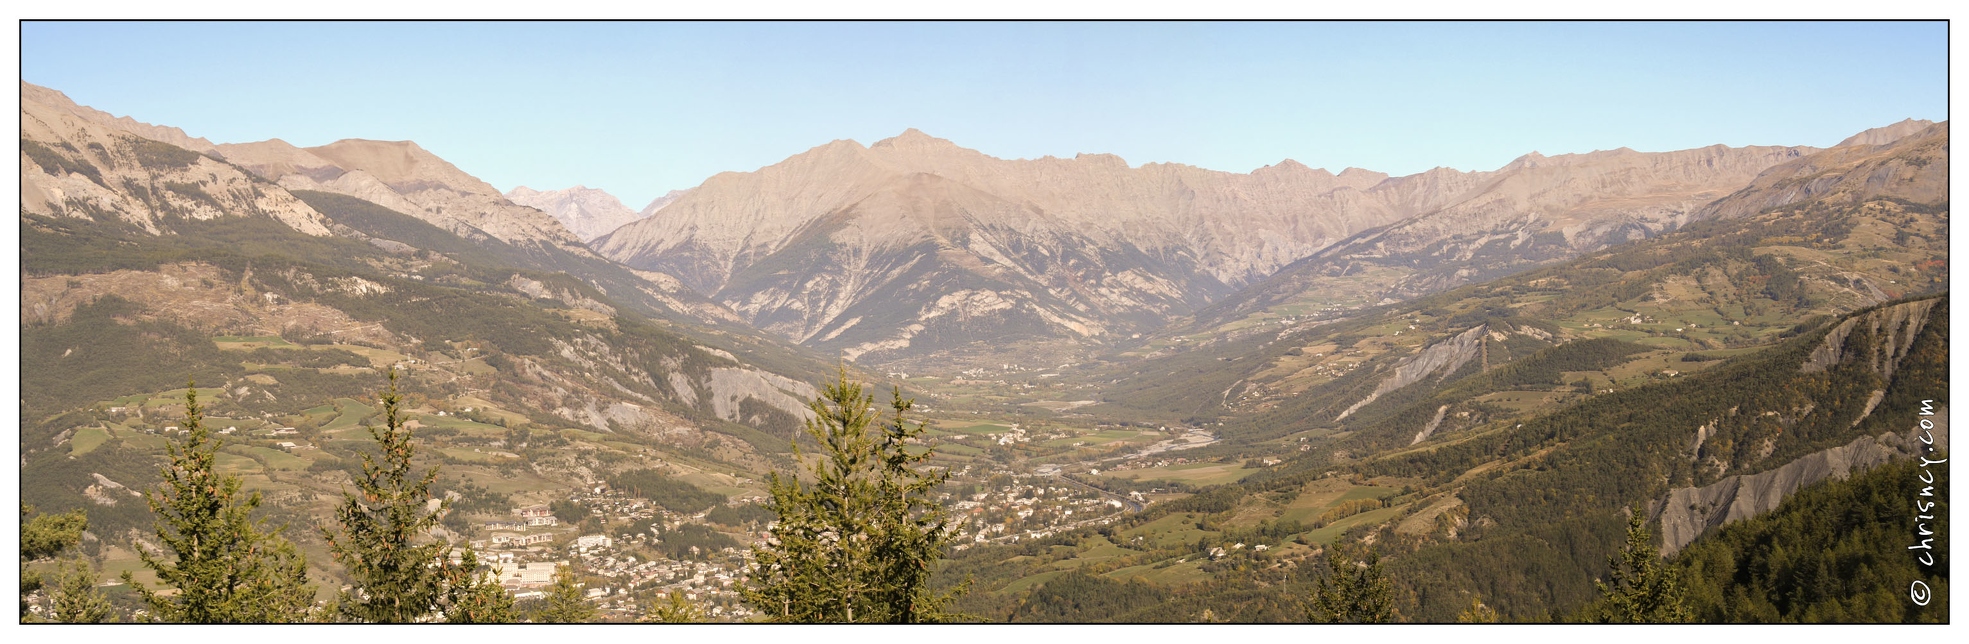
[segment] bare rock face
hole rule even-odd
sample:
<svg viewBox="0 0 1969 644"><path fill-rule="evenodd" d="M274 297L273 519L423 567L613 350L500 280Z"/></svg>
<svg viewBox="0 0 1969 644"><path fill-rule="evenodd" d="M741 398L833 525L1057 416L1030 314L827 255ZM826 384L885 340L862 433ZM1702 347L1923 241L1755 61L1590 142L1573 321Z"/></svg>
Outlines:
<svg viewBox="0 0 1969 644"><path fill-rule="evenodd" d="M1809 454L1777 468L1756 474L1731 476L1699 488L1680 488L1673 490L1658 504L1664 556L1673 554L1709 530L1771 511L1800 489L1827 479L1842 480L1854 474L1885 463L1929 454L1923 430L1917 429L1911 432L1859 437L1848 444ZM1937 427L1931 432L1937 453L1947 450L1947 408L1938 406L1934 419Z"/></svg>
<svg viewBox="0 0 1969 644"><path fill-rule="evenodd" d="M1800 370L1805 373L1822 372L1846 360L1860 360L1884 379L1891 379L1896 367L1907 354L1922 329L1926 326L1931 312L1941 300L1930 298L1886 307L1847 319L1829 331L1821 342L1810 354ZM1848 340L1856 330L1864 330L1875 340L1858 347L1849 346Z"/></svg>
<svg viewBox="0 0 1969 644"><path fill-rule="evenodd" d="M229 161L292 190L315 190L357 197L431 223L470 240L491 239L521 247L550 247L579 256L593 256L583 243L556 219L534 208L512 203L495 188L409 141L342 140L323 146L302 149L277 139L262 142L218 145L218 152Z"/></svg>
<svg viewBox="0 0 1969 644"><path fill-rule="evenodd" d="M132 133L143 132L209 148L211 144L185 136L182 131L139 123L127 118L114 119L98 111L76 105L59 92L23 83L21 110L21 209L32 214L127 221L154 234L163 232L159 225L167 216L201 221L229 217L268 217L307 235L330 234L325 217L281 188L203 153Z"/></svg>
<svg viewBox="0 0 1969 644"><path fill-rule="evenodd" d="M1440 379L1451 375L1478 355L1483 337L1488 331L1488 326L1479 325L1430 346L1396 364L1393 373L1386 378L1366 397L1350 406L1335 418L1336 423L1386 394L1420 381L1433 374ZM1418 436L1417 443L1440 422L1442 414L1440 410L1429 430Z"/></svg>
<svg viewBox="0 0 1969 644"><path fill-rule="evenodd" d="M649 214L632 211L615 197L605 191L578 185L567 189L542 191L520 186L506 193L505 197L517 204L538 209L552 216L581 240L590 241Z"/></svg>
<svg viewBox="0 0 1969 644"><path fill-rule="evenodd" d="M1800 489L1826 479L1840 479L1890 461L1947 452L1947 405L1938 405L1933 415L1920 417L1935 424L1931 437L1923 428L1858 437L1850 443L1812 453L1778 467L1755 474L1730 476L1705 486L1673 489L1652 511L1661 519L1665 554L1671 554L1709 530L1770 511ZM1928 322L1936 306L1947 298L1936 297L1884 307L1853 316L1829 330L1800 366L1803 373L1821 372L1843 362L1860 362L1889 382ZM1848 428L1859 426L1883 401L1885 390L1873 390ZM1697 453L1715 425L1711 423L1697 429L1691 455ZM1869 340L1854 341L1857 334L1864 334Z"/></svg>
<svg viewBox="0 0 1969 644"><path fill-rule="evenodd" d="M1856 136L1837 147L1771 167L1745 187L1705 207L1697 214L1698 218L1747 216L1795 203L1820 200L1830 203L1854 203L1886 196L1922 204L1936 204L1947 200L1948 156L1948 122L1934 123L1899 137L1893 134L1923 122L1905 122ZM1870 146L1867 142L1878 140L1887 142Z"/></svg>

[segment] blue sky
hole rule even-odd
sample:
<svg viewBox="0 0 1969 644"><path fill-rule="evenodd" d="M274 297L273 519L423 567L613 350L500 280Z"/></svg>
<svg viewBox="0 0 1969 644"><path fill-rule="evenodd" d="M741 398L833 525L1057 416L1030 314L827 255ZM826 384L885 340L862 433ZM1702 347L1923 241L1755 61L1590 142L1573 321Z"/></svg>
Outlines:
<svg viewBox="0 0 1969 644"><path fill-rule="evenodd" d="M279 138L307 147L345 138L412 140L505 191L519 184L547 190L581 184L610 190L632 208L722 171L750 171L837 138L872 143L912 127L1004 159L1108 151L1132 163L1176 162L1241 173L1288 158L1335 171L1351 166L1404 175L1439 166L1491 170L1533 149L1548 155L1623 147L1652 152L1722 144L1830 145L1855 132L1909 118L1946 119L1946 26L1942 23L1361 23L1074 23L251 23L29 23L22 24L22 79L63 91L79 103L227 143Z"/></svg>

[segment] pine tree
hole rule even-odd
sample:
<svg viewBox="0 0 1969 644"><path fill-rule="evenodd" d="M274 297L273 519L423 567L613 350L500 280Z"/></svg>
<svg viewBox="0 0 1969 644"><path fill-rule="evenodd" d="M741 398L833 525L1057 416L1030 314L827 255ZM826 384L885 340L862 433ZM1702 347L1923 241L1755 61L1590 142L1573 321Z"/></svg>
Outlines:
<svg viewBox="0 0 1969 644"><path fill-rule="evenodd" d="M586 601L583 590L578 581L571 565L563 564L556 571L553 584L546 593L545 606L533 621L545 623L585 623L593 620L597 610Z"/></svg>
<svg viewBox="0 0 1969 644"><path fill-rule="evenodd" d="M645 608L646 616L641 620L650 623L694 623L703 619L702 609L686 598L681 590L671 590L666 599L659 601L651 601Z"/></svg>
<svg viewBox="0 0 1969 644"><path fill-rule="evenodd" d="M1603 623L1681 623L1691 621L1692 615L1684 596L1685 592L1677 570L1663 561L1646 527L1642 507L1632 507L1625 543L1620 552L1609 558L1610 584L1597 579L1593 582L1603 596L1586 610L1587 619Z"/></svg>
<svg viewBox="0 0 1969 644"><path fill-rule="evenodd" d="M468 544L458 563L445 562L446 594L443 603L443 612L447 623L513 623L518 621L519 615L514 599L504 589L492 571L481 572L476 552Z"/></svg>
<svg viewBox="0 0 1969 644"><path fill-rule="evenodd" d="M307 620L315 591L307 582L304 558L291 542L250 515L262 503L259 493L242 494L240 477L220 474L215 467L219 443L204 427L195 384L187 386L184 440L166 443L170 464L162 470L162 487L144 494L156 521L155 533L170 561L144 547L136 548L143 564L154 571L164 586L178 590L175 594L162 594L134 581L130 571L121 576L151 609L150 619L169 622L210 623L271 623Z"/></svg>
<svg viewBox="0 0 1969 644"><path fill-rule="evenodd" d="M54 597L54 613L57 621L65 623L102 623L110 617L111 609L109 602L96 587L98 577L87 561L75 561L62 575Z"/></svg>
<svg viewBox="0 0 1969 644"><path fill-rule="evenodd" d="M860 383L850 383L843 368L837 381L809 404L814 416L804 427L821 449L808 471L812 484L774 473L768 479L772 497L767 507L778 516L765 544L754 548L755 561L741 595L755 610L777 622L936 622L960 618L943 610L964 587L940 594L930 591L928 583L934 562L944 553L949 539L947 511L928 495L949 476L947 472L924 472L914 466L930 457L929 451L912 456L904 448L927 429L923 423L910 424L906 416L914 401L902 398L899 389L892 391L892 418L873 430L877 420L872 401ZM796 460L802 460L798 444L794 446Z"/></svg>
<svg viewBox="0 0 1969 644"><path fill-rule="evenodd" d="M1392 590L1383 573L1378 553L1370 551L1363 566L1342 553L1342 548L1337 544L1327 549L1328 574L1318 580L1311 605L1307 607L1308 620L1317 623L1386 623L1394 620Z"/></svg>
<svg viewBox="0 0 1969 644"><path fill-rule="evenodd" d="M354 582L338 602L341 618L370 623L403 623L441 619L453 622L507 623L517 620L512 601L496 583L480 574L476 554L468 549L459 563L450 562L451 545L439 539L421 543L438 524L450 501L440 501L436 510L426 506L439 470L434 466L419 476L414 474L412 432L403 425L397 371L387 371L388 386L379 396L384 424L367 428L379 449L379 456L362 455L362 477L356 480L357 493L347 493L335 514L340 533L321 528L333 556L346 567Z"/></svg>
<svg viewBox="0 0 1969 644"><path fill-rule="evenodd" d="M37 514L31 503L21 506L20 555L20 616L25 621L31 619L29 596L41 589L45 583L40 574L29 570L27 566L29 562L53 557L80 542L82 533L87 529L88 523L85 511L80 509L60 514Z"/></svg>

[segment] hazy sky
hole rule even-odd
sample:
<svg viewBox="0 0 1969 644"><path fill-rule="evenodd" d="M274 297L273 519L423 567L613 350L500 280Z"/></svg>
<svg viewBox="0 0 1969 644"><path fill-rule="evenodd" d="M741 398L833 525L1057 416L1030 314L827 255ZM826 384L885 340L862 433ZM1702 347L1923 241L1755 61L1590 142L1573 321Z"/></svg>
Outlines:
<svg viewBox="0 0 1969 644"><path fill-rule="evenodd" d="M1860 130L1909 118L1946 119L1946 27L1944 23L1361 23L1075 23L702 23L71 23L29 22L21 26L23 80L61 90L80 103L224 143L280 138L307 147L345 138L412 140L496 186L553 189L579 184L610 190L632 208L721 171L750 171L838 138L872 143L912 127L1004 159L1110 151L1132 163L1176 162L1241 173L1288 158L1335 171L1354 166L1401 175L1436 167L1491 170L1533 149L1548 155L1623 147L1654 151L1724 144L1830 145Z"/></svg>

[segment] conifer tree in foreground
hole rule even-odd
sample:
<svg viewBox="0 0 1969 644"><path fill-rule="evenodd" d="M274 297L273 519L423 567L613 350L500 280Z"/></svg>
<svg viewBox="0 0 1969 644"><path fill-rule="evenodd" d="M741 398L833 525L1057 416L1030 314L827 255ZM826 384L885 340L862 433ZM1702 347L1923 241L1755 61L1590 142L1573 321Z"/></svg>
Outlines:
<svg viewBox="0 0 1969 644"><path fill-rule="evenodd" d="M560 565L555 574L554 582L546 594L544 608L534 617L534 621L544 623L583 623L592 621L596 613L595 608L587 602L571 565Z"/></svg>
<svg viewBox="0 0 1969 644"><path fill-rule="evenodd" d="M905 623L947 621L958 618L943 611L963 587L938 595L928 585L934 562L943 555L949 540L947 511L929 494L948 477L948 472L925 472L914 467L931 456L928 452L912 456L904 447L926 430L923 423L910 424L905 416L914 403L892 390L891 417L878 426L871 398L860 383L850 383L843 368L838 380L808 405L814 415L804 428L821 449L807 471L812 483L774 473L769 480L772 498L766 506L779 517L764 544L754 547L755 560L740 596L768 620L784 622L872 622ZM795 460L806 463L796 443Z"/></svg>
<svg viewBox="0 0 1969 644"><path fill-rule="evenodd" d="M513 623L518 621L519 615L515 600L505 591L492 571L480 572L476 552L468 546L457 564L445 562L447 588L443 606L445 620L450 623Z"/></svg>
<svg viewBox="0 0 1969 644"><path fill-rule="evenodd" d="M702 610L693 602L686 598L682 590L672 590L667 593L667 598L660 600L651 600L645 607L645 616L641 621L652 623L693 623L702 620L703 616Z"/></svg>
<svg viewBox="0 0 1969 644"><path fill-rule="evenodd" d="M136 549L143 564L155 572L163 586L178 590L174 595L154 591L135 581L127 570L121 578L135 590L151 611L150 619L169 622L212 623L265 623L306 621L316 591L307 583L304 558L291 542L250 516L262 501L259 493L242 494L240 477L220 474L215 467L219 443L204 427L195 384L188 385L183 440L166 443L170 464L162 469L163 485L144 495L156 519L155 534L168 558L141 546Z"/></svg>
<svg viewBox="0 0 1969 644"><path fill-rule="evenodd" d="M51 558L79 543L88 523L85 511L81 509L59 514L36 514L33 505L23 504L21 508L20 551L20 597L21 619L26 622L36 619L30 611L29 596L44 587L44 581L40 574L29 570L27 566L30 561Z"/></svg>
<svg viewBox="0 0 1969 644"><path fill-rule="evenodd" d="M88 561L75 561L62 572L54 597L54 614L57 621L64 623L98 623L106 621L111 615L111 604L96 588L98 578Z"/></svg>
<svg viewBox="0 0 1969 644"><path fill-rule="evenodd" d="M1584 610L1584 617L1590 621L1605 623L1680 623L1692 621L1692 614L1684 598L1685 590L1675 569L1663 561L1645 525L1644 512L1639 506L1631 508L1625 544L1620 552L1609 558L1611 584L1595 579L1595 585L1603 596Z"/></svg>
<svg viewBox="0 0 1969 644"><path fill-rule="evenodd" d="M458 563L449 562L450 544L435 539L420 543L437 524L450 502L442 500L434 511L426 506L439 471L435 466L420 475L414 474L412 434L402 423L396 369L389 369L387 389L379 395L385 422L367 429L380 450L378 456L362 455L362 477L354 481L359 493L346 493L336 515L340 534L323 526L322 533L334 558L345 566L354 582L339 600L339 616L350 621L376 623L405 623L442 618L446 621L500 623L516 620L512 601L494 581L480 574L476 554L468 549Z"/></svg>
<svg viewBox="0 0 1969 644"><path fill-rule="evenodd" d="M1328 574L1317 581L1312 603L1307 608L1308 620L1317 623L1387 623L1394 619L1392 590L1382 571L1379 554L1370 551L1366 562L1358 563L1341 552L1342 548L1336 544L1327 548Z"/></svg>

